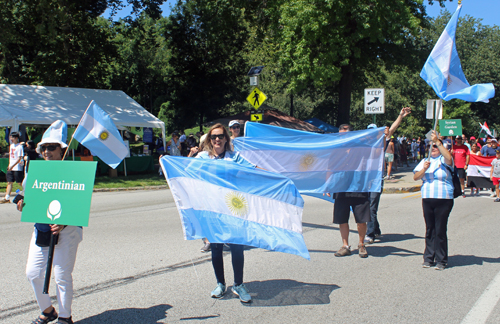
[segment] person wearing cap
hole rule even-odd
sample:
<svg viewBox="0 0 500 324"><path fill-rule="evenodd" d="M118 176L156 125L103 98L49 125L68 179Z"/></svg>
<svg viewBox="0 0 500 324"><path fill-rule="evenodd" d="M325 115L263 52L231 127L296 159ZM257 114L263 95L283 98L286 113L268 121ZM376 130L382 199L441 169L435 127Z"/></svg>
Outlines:
<svg viewBox="0 0 500 324"><path fill-rule="evenodd" d="M470 152L467 146L463 144L463 137L459 135L455 137L456 144L452 146L451 154L452 154L454 162L460 182L462 191L462 197L464 198L466 197L465 192L465 185L466 171L468 167L470 155ZM472 196L472 191L471 194Z"/></svg>
<svg viewBox="0 0 500 324"><path fill-rule="evenodd" d="M496 156L496 150L498 146L498 142L497 139L488 137L485 145L481 148L481 152L482 156Z"/></svg>
<svg viewBox="0 0 500 324"><path fill-rule="evenodd" d="M77 226L67 226L52 224L42 224L36 223L31 239L26 270L26 275L32 286L41 314L31 323L40 324L48 323L57 319L59 324L73 324L71 310L73 295L73 283L72 272L74 268L78 246L82 239L82 228ZM41 141L37 146L36 151L41 155L45 161L61 161L67 146L66 142L67 136L67 124L59 120L51 125L44 134ZM51 234L58 236L53 255L53 273L56 285L59 314L54 308L49 294L43 294L44 278L47 263L50 238ZM22 211L24 203L23 198L17 202L17 210Z"/></svg>
<svg viewBox="0 0 500 324"><path fill-rule="evenodd" d="M230 136L231 141L231 145L233 145L233 140L238 137L240 136L241 125L240 124L237 120L233 120L229 122L229 128L231 132L231 138Z"/></svg>
<svg viewBox="0 0 500 324"><path fill-rule="evenodd" d="M23 165L24 167L23 158L24 154L23 145L19 143L19 132L12 132L9 137L10 144L9 151L9 165L7 169L6 179L7 183L6 194L3 200L0 201L0 203L10 203L10 196L12 189L14 181L20 185L21 185L24 177L24 172Z"/></svg>

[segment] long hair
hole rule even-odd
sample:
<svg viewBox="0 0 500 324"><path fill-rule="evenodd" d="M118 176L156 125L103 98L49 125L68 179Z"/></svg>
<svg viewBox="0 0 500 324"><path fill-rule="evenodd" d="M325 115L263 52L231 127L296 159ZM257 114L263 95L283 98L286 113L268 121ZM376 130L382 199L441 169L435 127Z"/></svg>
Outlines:
<svg viewBox="0 0 500 324"><path fill-rule="evenodd" d="M216 123L218 124L213 125L208 132L204 142L203 143L203 150L209 152L209 154L215 155L211 140L212 131L216 129L220 128L223 130L223 134L226 141L224 149L229 152L232 151L230 143L230 137L228 132L225 127L220 123Z"/></svg>

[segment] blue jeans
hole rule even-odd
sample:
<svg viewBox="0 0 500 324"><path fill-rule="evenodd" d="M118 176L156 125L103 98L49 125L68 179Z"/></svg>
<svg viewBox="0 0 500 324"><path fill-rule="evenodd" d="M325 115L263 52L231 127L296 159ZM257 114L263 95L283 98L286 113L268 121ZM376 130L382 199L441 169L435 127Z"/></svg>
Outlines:
<svg viewBox="0 0 500 324"><path fill-rule="evenodd" d="M381 235L381 233L379 223L377 217L378 210L380 199L383 189L384 182L382 180L381 187L381 191L379 192L370 192L369 198L370 204L370 222L367 223L367 231L366 236L373 238L377 235Z"/></svg>
<svg viewBox="0 0 500 324"><path fill-rule="evenodd" d="M234 285L238 286L243 283L244 252L244 245L229 244L231 251L232 264L233 268L234 276ZM223 248L224 244L218 243L211 243L212 263L216 277L218 283L225 285L224 269L223 262Z"/></svg>

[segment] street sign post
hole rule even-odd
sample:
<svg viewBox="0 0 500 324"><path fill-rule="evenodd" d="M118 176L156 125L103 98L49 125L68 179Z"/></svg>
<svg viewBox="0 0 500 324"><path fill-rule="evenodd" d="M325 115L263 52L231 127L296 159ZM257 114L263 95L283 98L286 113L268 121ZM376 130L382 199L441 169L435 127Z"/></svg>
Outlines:
<svg viewBox="0 0 500 324"><path fill-rule="evenodd" d="M247 98L247 101L256 109L258 109L263 103L267 98L267 96L256 87L257 88L254 88Z"/></svg>
<svg viewBox="0 0 500 324"><path fill-rule="evenodd" d="M462 135L462 126L461 119L452 119L450 120L439 120L439 125L440 135L445 136L455 136Z"/></svg>
<svg viewBox="0 0 500 324"><path fill-rule="evenodd" d="M365 114L381 114L385 113L385 90L382 88L378 89L365 89L364 94L364 108Z"/></svg>

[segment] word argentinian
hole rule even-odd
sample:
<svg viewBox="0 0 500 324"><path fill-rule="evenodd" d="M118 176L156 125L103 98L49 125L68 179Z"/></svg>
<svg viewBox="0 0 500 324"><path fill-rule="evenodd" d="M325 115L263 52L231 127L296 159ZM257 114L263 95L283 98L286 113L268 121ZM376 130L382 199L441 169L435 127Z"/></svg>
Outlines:
<svg viewBox="0 0 500 324"><path fill-rule="evenodd" d="M48 190L78 190L82 191L85 190L85 184L81 184L75 183L72 181L67 183L63 180L58 182L38 182L38 180L35 180L34 185L33 183L32 189L42 189L42 192L46 192Z"/></svg>

